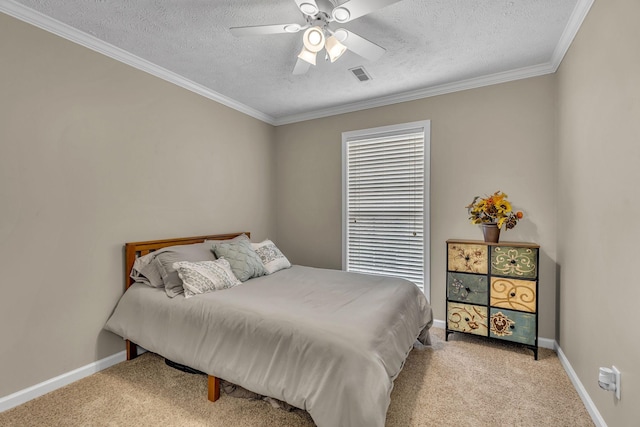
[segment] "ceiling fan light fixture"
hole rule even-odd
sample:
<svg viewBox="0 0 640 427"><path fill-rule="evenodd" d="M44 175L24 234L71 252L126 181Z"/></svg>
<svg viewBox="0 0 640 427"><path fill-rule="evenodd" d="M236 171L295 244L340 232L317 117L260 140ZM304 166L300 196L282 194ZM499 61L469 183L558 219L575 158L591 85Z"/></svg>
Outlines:
<svg viewBox="0 0 640 427"><path fill-rule="evenodd" d="M350 13L348 9L340 6L333 9L332 14L333 19L339 23L343 23L348 21L350 17Z"/></svg>
<svg viewBox="0 0 640 427"><path fill-rule="evenodd" d="M333 36L341 43L347 40L349 34L347 30L340 28L333 32Z"/></svg>
<svg viewBox="0 0 640 427"><path fill-rule="evenodd" d="M301 3L299 9L305 14L311 16L313 16L319 12L319 10L316 5L309 3Z"/></svg>
<svg viewBox="0 0 640 427"><path fill-rule="evenodd" d="M316 53L320 51L324 46L325 42L325 38L324 33L320 27L315 26L310 28L305 31L303 38L303 42L305 49L311 52Z"/></svg>
<svg viewBox="0 0 640 427"><path fill-rule="evenodd" d="M315 52L310 51L303 47L298 57L299 58L307 62L312 65L316 66L316 59L317 53Z"/></svg>
<svg viewBox="0 0 640 427"><path fill-rule="evenodd" d="M284 26L284 31L288 33L295 33L301 30L301 26L298 24L288 24Z"/></svg>
<svg viewBox="0 0 640 427"><path fill-rule="evenodd" d="M332 63L339 59L342 55L347 49L343 44L339 42L335 35L331 35L333 36L328 37L325 44L325 47L330 60Z"/></svg>

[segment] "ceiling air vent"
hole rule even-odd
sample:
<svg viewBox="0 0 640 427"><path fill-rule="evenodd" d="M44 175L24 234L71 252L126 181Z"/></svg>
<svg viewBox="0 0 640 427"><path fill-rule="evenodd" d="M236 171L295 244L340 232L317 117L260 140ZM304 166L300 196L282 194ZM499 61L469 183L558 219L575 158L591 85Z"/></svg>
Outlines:
<svg viewBox="0 0 640 427"><path fill-rule="evenodd" d="M368 74L364 68L364 67L360 66L355 68L349 69L357 79L361 82L363 82L368 81L372 79Z"/></svg>

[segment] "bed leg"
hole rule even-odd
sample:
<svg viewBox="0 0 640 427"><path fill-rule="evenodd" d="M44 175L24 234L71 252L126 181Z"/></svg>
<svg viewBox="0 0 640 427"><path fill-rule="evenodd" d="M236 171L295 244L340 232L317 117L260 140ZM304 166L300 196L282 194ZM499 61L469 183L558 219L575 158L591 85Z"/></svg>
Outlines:
<svg viewBox="0 0 640 427"><path fill-rule="evenodd" d="M136 344L128 340L126 340L126 358L127 360L131 360L137 357L138 356L137 352L137 348Z"/></svg>
<svg viewBox="0 0 640 427"><path fill-rule="evenodd" d="M214 402L219 399L220 395L220 382L219 378L209 375L208 378L208 400L212 402Z"/></svg>

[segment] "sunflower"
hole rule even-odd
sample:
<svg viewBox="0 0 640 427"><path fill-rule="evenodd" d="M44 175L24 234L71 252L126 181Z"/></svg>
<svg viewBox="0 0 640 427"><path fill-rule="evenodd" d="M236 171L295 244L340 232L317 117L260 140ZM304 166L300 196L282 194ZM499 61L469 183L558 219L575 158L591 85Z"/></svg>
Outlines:
<svg viewBox="0 0 640 427"><path fill-rule="evenodd" d="M512 205L507 199L507 194L498 191L489 196L485 197L475 196L472 202L466 207L468 211L470 220L473 224L492 223L496 223L499 229L505 224L508 230L516 226L518 220L524 217L522 211L513 212Z"/></svg>

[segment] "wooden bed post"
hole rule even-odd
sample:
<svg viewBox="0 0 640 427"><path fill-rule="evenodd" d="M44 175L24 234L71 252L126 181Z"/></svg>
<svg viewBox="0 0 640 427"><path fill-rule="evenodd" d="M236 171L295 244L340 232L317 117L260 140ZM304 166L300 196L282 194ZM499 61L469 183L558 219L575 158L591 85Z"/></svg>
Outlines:
<svg viewBox="0 0 640 427"><path fill-rule="evenodd" d="M220 395L220 382L219 378L209 375L208 378L208 400L212 402L214 402L219 399Z"/></svg>
<svg viewBox="0 0 640 427"><path fill-rule="evenodd" d="M126 344L126 360L131 360L137 357L138 356L137 351L137 345L129 340L125 340Z"/></svg>

